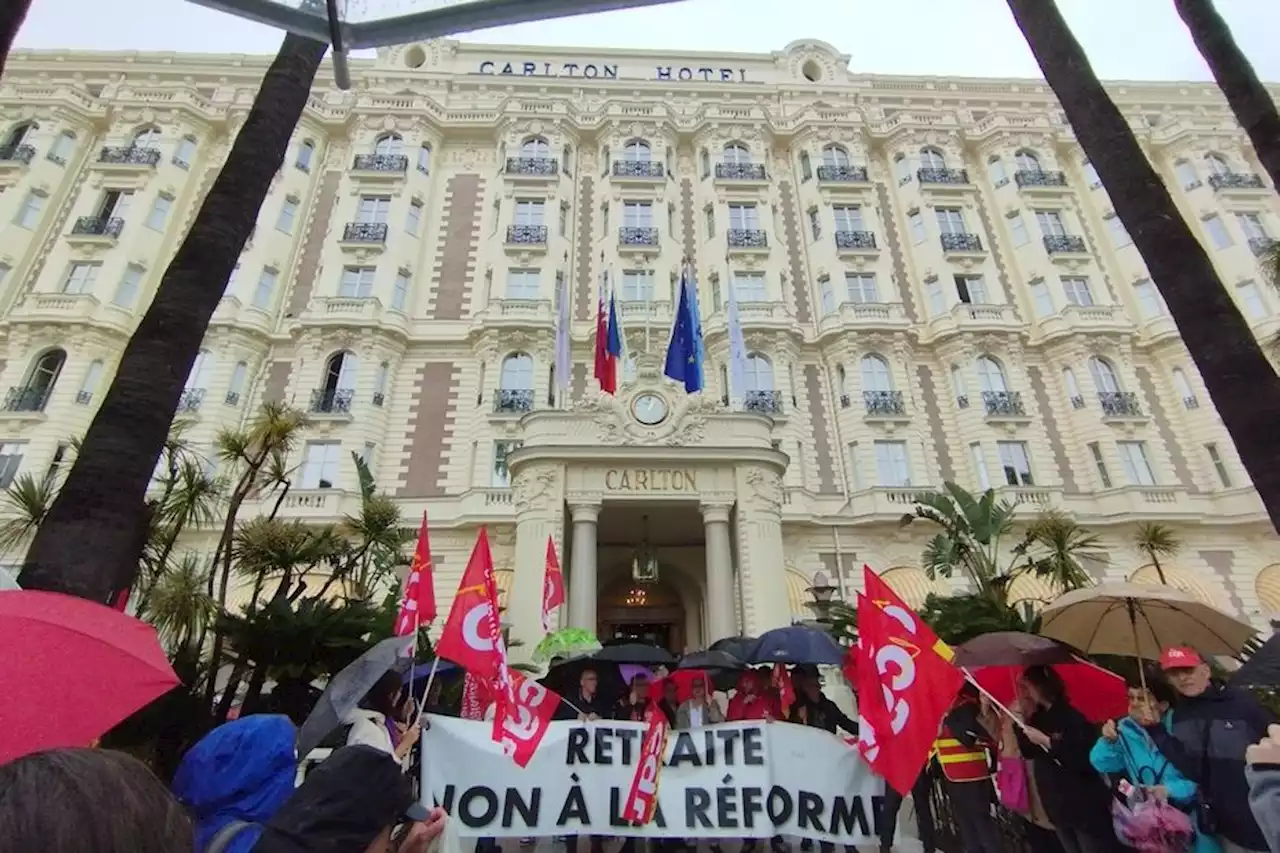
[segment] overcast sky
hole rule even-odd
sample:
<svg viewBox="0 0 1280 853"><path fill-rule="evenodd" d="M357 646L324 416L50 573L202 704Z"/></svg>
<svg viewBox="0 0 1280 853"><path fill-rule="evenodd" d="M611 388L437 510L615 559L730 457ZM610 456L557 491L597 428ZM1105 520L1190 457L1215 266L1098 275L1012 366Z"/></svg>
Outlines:
<svg viewBox="0 0 1280 853"><path fill-rule="evenodd" d="M1003 0L684 0L670 5L474 32L460 37L466 41L607 48L665 49L693 54L702 51L768 52L800 38L822 38L851 56L851 70L864 73L987 76L1039 76ZM274 53L281 37L278 31L178 0L36 0L17 41L20 47L47 48ZM1057 0L1101 76L1108 79L1208 79L1208 73L1175 12L1172 0ZM1216 0L1236 36L1264 80L1280 82L1280 0ZM375 8L380 4L395 8L431 0L351 0Z"/></svg>

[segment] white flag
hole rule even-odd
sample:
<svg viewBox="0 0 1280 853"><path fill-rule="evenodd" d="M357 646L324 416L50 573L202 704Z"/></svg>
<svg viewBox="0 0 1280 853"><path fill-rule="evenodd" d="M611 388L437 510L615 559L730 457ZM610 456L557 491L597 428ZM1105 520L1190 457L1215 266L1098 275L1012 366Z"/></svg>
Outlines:
<svg viewBox="0 0 1280 853"><path fill-rule="evenodd" d="M560 404L564 405L568 390L571 370L570 307L570 296L566 276L561 280L558 294L559 308L556 331L555 372L555 383L559 392Z"/></svg>
<svg viewBox="0 0 1280 853"><path fill-rule="evenodd" d="M730 384L730 396L736 399L744 396L746 389L747 363L747 351L739 315L734 283L731 278L728 283L727 324L728 346L728 369Z"/></svg>

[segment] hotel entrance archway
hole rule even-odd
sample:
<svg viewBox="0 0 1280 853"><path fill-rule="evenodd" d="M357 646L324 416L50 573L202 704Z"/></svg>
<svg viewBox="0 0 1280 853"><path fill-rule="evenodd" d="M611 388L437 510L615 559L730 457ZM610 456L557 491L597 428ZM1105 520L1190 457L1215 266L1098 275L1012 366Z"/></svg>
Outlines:
<svg viewBox="0 0 1280 853"><path fill-rule="evenodd" d="M643 642L649 642L667 649L677 655L682 653L687 641L685 608L678 592L667 583L639 584L625 576L608 588L600 598L598 636L603 641L614 639L631 639Z"/></svg>

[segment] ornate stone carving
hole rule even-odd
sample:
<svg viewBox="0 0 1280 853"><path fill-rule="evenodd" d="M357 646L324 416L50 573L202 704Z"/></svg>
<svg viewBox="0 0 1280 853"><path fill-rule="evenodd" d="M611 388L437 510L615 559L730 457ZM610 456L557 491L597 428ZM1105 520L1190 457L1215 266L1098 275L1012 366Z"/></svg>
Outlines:
<svg viewBox="0 0 1280 853"><path fill-rule="evenodd" d="M776 513L780 512L783 498L783 490L780 477L775 473L764 468L754 467L747 471L746 481L752 492L754 499L766 509L771 512Z"/></svg>
<svg viewBox="0 0 1280 853"><path fill-rule="evenodd" d="M553 492L559 481L558 472L553 468L544 467L532 470L523 470L518 473L513 484L514 502L517 510L527 509L536 503L543 500L548 494Z"/></svg>

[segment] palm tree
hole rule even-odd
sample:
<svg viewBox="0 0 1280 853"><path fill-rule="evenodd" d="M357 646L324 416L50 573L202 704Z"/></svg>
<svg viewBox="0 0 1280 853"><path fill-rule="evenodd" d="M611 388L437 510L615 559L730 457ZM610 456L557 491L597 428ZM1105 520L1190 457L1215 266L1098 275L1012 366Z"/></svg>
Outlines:
<svg viewBox="0 0 1280 853"><path fill-rule="evenodd" d="M27 473L17 476L4 492L2 502L7 518L0 525L0 553L4 553L28 540L36 531L42 523L57 494L58 484L55 478Z"/></svg>
<svg viewBox="0 0 1280 853"><path fill-rule="evenodd" d="M1216 9L1212 0L1174 0L1174 5L1242 127L1248 134L1260 162L1269 175L1274 188L1280 191L1280 115L1268 91L1235 41L1229 27Z"/></svg>
<svg viewBox="0 0 1280 853"><path fill-rule="evenodd" d="M200 556L187 553L177 564L159 577L148 591L147 619L166 642L175 657L181 656L194 640L202 634L218 612L216 602L208 595L205 583L209 569L201 564Z"/></svg>
<svg viewBox="0 0 1280 853"><path fill-rule="evenodd" d="M1094 579L1084 567L1083 560L1104 560L1105 554L1100 537L1079 526L1070 516L1058 510L1044 510L1030 525L1027 532L1028 546L1026 550L1028 568L1038 576L1047 580L1056 591L1066 591L1091 585Z"/></svg>
<svg viewBox="0 0 1280 853"><path fill-rule="evenodd" d="M1144 554L1155 569L1160 583L1164 586L1168 583L1159 560L1160 557L1172 557L1181 550L1182 544L1172 529L1159 523L1149 522L1139 525L1134 540L1135 546Z"/></svg>
<svg viewBox="0 0 1280 853"><path fill-rule="evenodd" d="M1280 419L1280 379L1266 358L1252 331L1220 280L1207 255L1183 219L1168 190L1138 144L1134 134L1097 77L1053 0L1006 0L1048 82L1060 102L1081 147L1099 175L1122 222L1140 252L1172 316L1274 525L1280 530L1280 466L1276 464L1273 436L1274 426Z"/></svg>
<svg viewBox="0 0 1280 853"><path fill-rule="evenodd" d="M220 172L162 278L154 298L123 353L117 372L83 441L83 448L29 549L19 582L26 588L56 590L100 601L133 584L148 525L144 508L145 494L184 386L212 316L275 175L283 163L290 137L300 118L327 45L289 33L265 75L262 86Z"/></svg>
<svg viewBox="0 0 1280 853"><path fill-rule="evenodd" d="M17 34L26 17L31 4L31 0L10 0L0 6L0 74L3 71Z"/></svg>

